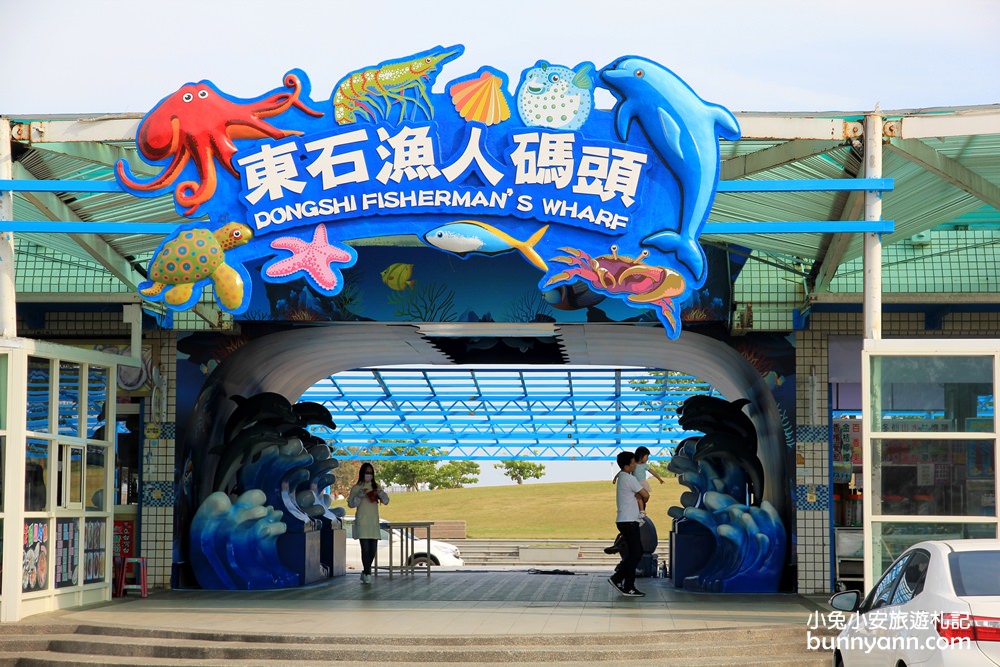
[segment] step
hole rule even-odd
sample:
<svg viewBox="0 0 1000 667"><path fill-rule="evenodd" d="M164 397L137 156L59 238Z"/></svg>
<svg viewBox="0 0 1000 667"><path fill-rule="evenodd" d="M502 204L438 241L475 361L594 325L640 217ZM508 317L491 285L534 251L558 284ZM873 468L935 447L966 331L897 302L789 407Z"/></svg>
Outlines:
<svg viewBox="0 0 1000 667"><path fill-rule="evenodd" d="M804 630L800 627L780 626L764 628L643 633L641 642L623 643L621 635L578 635L403 637L351 637L340 635L268 636L86 626L80 626L71 634L64 634L66 627L53 627L49 634L30 633L19 635L6 632L0 641L0 667L77 664L94 665L252 665L271 666L317 664L336 662L358 664L391 663L395 665L455 663L468 664L601 664L645 662L666 665L810 665L829 664L829 655L806 650ZM775 645L783 647L775 654Z"/></svg>
<svg viewBox="0 0 1000 667"><path fill-rule="evenodd" d="M758 659L748 655L732 659L713 657L688 657L681 659L660 659L655 657L642 658L642 664L663 667L829 667L831 660L829 655L818 654L814 655L764 655ZM135 659L82 655L69 656L45 653L27 653L10 656L0 656L0 667L62 667L79 665L90 667L135 667ZM306 667L313 664L290 660L251 660L217 661L182 660L171 658L144 658L142 665L146 667L265 667ZM519 667L580 667L581 661L546 661L542 662L518 662ZM495 667L498 663L457 660L465 667ZM597 664L623 667L636 665L635 661L626 661L615 659ZM393 662L393 667L427 667L427 662Z"/></svg>

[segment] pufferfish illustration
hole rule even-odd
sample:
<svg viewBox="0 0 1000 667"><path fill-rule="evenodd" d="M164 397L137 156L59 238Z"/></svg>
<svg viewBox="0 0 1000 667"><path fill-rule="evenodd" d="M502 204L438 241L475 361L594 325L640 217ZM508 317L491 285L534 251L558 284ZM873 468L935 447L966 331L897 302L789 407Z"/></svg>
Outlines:
<svg viewBox="0 0 1000 667"><path fill-rule="evenodd" d="M402 291L408 288L413 288L417 281L412 280L413 269L414 265L405 263L394 263L381 272L381 277L384 284L394 291Z"/></svg>
<svg viewBox="0 0 1000 667"><path fill-rule="evenodd" d="M525 72L517 92L517 103L520 116L525 125L570 130L579 129L586 121L593 107L594 67L590 62L581 63L574 69L538 61L535 67Z"/></svg>

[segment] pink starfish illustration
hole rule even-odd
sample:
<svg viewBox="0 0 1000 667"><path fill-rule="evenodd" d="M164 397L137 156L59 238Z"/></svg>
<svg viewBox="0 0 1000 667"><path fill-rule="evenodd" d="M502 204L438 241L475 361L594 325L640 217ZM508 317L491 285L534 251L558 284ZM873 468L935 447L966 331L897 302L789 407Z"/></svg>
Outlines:
<svg viewBox="0 0 1000 667"><path fill-rule="evenodd" d="M356 255L337 246L329 244L325 225L319 223L316 227L312 241L308 242L296 237L283 237L273 240L270 245L274 249L290 250L292 256L275 262L266 267L265 274L273 278L287 278L299 272L305 272L318 287L326 291L335 290L339 280L339 272L331 269L331 263L353 263Z"/></svg>

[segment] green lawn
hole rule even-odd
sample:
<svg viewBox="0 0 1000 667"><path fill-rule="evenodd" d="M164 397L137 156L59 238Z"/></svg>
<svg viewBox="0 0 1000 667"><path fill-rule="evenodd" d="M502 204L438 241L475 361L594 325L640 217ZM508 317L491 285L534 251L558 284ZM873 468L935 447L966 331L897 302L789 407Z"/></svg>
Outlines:
<svg viewBox="0 0 1000 667"><path fill-rule="evenodd" d="M518 538L541 539L613 539L615 532L615 488L609 480L605 482L581 482L519 485L439 490L392 494L390 505L380 508L380 517L392 521L466 520L468 539L507 539ZM679 504L679 495L684 489L670 476L662 486L651 478L652 492L648 513L661 531L669 529L666 513L668 507ZM334 506L346 506L346 501L335 501Z"/></svg>

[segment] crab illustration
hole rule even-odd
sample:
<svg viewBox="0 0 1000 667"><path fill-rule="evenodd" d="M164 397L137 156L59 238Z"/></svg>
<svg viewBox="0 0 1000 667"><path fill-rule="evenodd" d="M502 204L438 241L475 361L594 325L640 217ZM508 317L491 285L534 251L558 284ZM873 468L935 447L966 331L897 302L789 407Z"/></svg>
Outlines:
<svg viewBox="0 0 1000 667"><path fill-rule="evenodd" d="M566 264L572 267L551 276L543 288L577 278L585 281L598 290L611 295L627 295L626 300L634 304L645 304L658 307L666 323L675 330L677 322L673 298L683 294L686 286L685 280L678 272L665 267L648 265L642 262L650 253L645 249L635 258L618 254L618 245L610 245L611 254L593 258L583 251L573 248L559 248L570 255L553 257L550 261Z"/></svg>
<svg viewBox="0 0 1000 667"><path fill-rule="evenodd" d="M239 307L243 299L243 280L238 272L225 262L225 251L247 243L252 237L252 231L245 225L231 221L213 233L203 228L188 229L164 244L151 261L148 274L152 284L139 290L144 296L156 296L162 293L164 301L173 306L179 306L190 300L195 285L206 279L212 279L218 300L223 306L231 310Z"/></svg>

